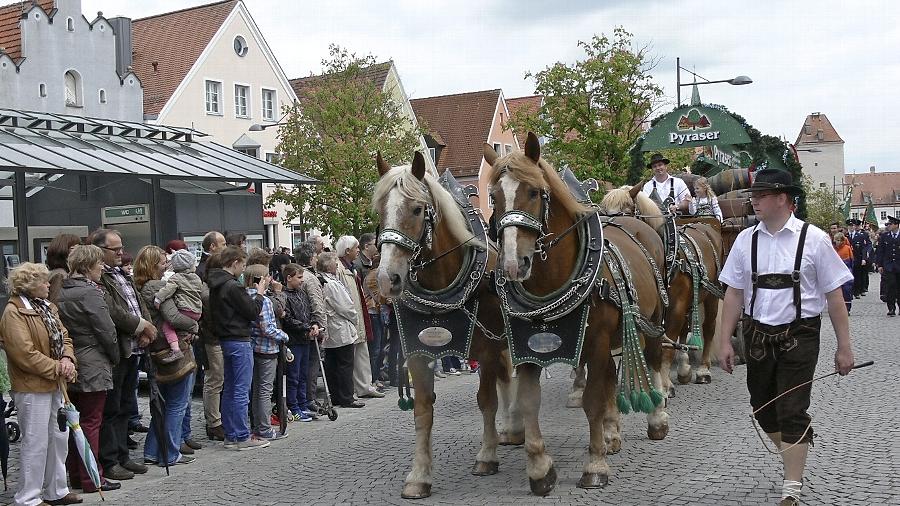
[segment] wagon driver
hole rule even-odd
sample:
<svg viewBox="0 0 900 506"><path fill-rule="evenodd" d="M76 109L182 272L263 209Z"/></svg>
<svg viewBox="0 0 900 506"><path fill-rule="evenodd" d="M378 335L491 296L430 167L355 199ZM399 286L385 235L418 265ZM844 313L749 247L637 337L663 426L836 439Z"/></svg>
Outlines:
<svg viewBox="0 0 900 506"><path fill-rule="evenodd" d="M653 178L644 185L641 191L659 204L669 204L663 210L673 214L677 211L684 213L688 211L690 192L686 184L682 179L672 176L668 173L669 160L659 153L654 153L647 167L653 170Z"/></svg>
<svg viewBox="0 0 900 506"><path fill-rule="evenodd" d="M728 286L723 304L722 320L719 336L719 365L730 374L734 366L734 351L730 339L741 316L743 320L747 362L747 383L752 407L755 411L781 393L814 377L819 352L821 315L826 305L837 339L837 349L834 360L836 371L843 375L849 374L853 364L847 311L840 286L854 278L836 253L826 232L793 216L793 198L801 193L788 172L774 169L764 169L758 172L750 189L752 206L760 222L757 226L743 230L738 236L728 257L719 279ZM792 391L756 414L756 420L782 453L784 472L781 505L798 505L809 445L813 436L810 417L807 412L810 403L811 385Z"/></svg>

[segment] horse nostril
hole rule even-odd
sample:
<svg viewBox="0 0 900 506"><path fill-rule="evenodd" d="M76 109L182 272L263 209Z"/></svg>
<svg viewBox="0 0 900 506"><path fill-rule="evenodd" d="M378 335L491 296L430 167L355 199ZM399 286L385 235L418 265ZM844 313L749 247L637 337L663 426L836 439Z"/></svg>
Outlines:
<svg viewBox="0 0 900 506"><path fill-rule="evenodd" d="M399 274L393 273L390 277L390 281L393 286L398 286L401 282L401 278Z"/></svg>
<svg viewBox="0 0 900 506"><path fill-rule="evenodd" d="M523 256L522 259L523 269L527 269L530 268L531 261L531 257L527 256Z"/></svg>

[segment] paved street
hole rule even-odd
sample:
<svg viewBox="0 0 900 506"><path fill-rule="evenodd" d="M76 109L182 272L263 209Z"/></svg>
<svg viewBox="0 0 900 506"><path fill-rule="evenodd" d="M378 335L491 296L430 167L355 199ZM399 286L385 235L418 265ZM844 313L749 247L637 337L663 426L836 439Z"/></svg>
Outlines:
<svg viewBox="0 0 900 506"><path fill-rule="evenodd" d="M670 403L671 431L663 442L647 440L644 416L624 416L624 444L620 454L609 457L612 473L607 489L587 491L576 488L587 445L587 428L582 411L563 408L570 379L567 369L557 366L544 381L542 420L547 446L556 463L560 481L549 497L542 499L529 495L522 447L500 447L500 474L478 478L468 474L480 442L480 419L475 402L476 378L473 374L438 381L433 496L417 504L771 504L777 501L781 483L779 459L765 452L748 418L748 396L744 387L745 368L741 366L731 378L716 368L712 385L682 385ZM106 494L108 504L200 505L204 504L410 504L398 497L413 450L413 416L396 408L396 392L386 398L372 401L362 410L341 410L339 420L290 425L290 438L272 443L270 448L253 452L225 451L219 442L200 451L196 463L173 468L171 477L155 467L148 474L123 483L122 490ZM830 378L814 385L812 410L818 437L811 453L803 495L806 504L900 504L900 429L897 422L900 390L890 387L896 380L900 318L886 318L884 307L877 299L877 279L873 276L873 291L865 299L855 301L851 321L857 361L876 359L876 366L856 372L844 379ZM819 374L833 370L834 337L828 319L824 318ZM2 502L9 502L18 472L15 462L18 444L13 445L10 491L0 495ZM195 433L202 433L202 410L198 399L194 401ZM85 495L86 503L99 501L98 495Z"/></svg>

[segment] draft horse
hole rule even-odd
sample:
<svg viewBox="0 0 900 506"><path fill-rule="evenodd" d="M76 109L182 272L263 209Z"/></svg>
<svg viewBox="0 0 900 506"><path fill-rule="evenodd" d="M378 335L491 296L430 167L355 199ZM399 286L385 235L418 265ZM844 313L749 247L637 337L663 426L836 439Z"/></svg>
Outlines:
<svg viewBox="0 0 900 506"><path fill-rule="evenodd" d="M426 173L425 159L416 151L412 165L392 168L379 155L376 162L380 176L373 195L373 209L380 218L380 262L377 273L378 290L384 295L396 301L403 296L413 270L417 283L426 289L438 293L457 280L467 255L473 254L473 249L488 247L480 238L474 237L466 218L452 196L432 174ZM478 360L480 365L480 380L477 399L483 418L482 446L476 458L472 473L476 475L490 475L498 472L497 444L521 444L524 440L524 430L513 400L515 391L503 328L498 299L488 288L488 276L484 277L472 296L478 299L477 323L475 327L469 356ZM430 497L432 485L432 431L434 419L434 376L427 357L412 353L406 360L415 390L414 407L416 440L413 466L405 481L401 497L411 499ZM499 404L505 418L505 433L498 433L495 423ZM487 270L493 270L497 260L496 250L488 250ZM384 240L387 231L407 240Z"/></svg>
<svg viewBox="0 0 900 506"><path fill-rule="evenodd" d="M696 374L696 384L711 383L710 360L721 292L717 283L722 257L722 236L716 229L702 221L679 225L680 246L673 273L668 272L670 305L665 313L665 324L666 334L670 340L683 344L702 345L701 362ZM639 190L644 185L640 184L633 187L624 187L612 190L603 199L601 207L605 212L639 216L653 226L662 237L665 233L662 226L663 214L657 204ZM680 383L689 383L693 375L687 351L677 351L672 347L667 347L663 353L664 380L670 397L675 393L668 371L677 352L677 376Z"/></svg>
<svg viewBox="0 0 900 506"><path fill-rule="evenodd" d="M577 234L566 234L586 213L595 213L594 209L578 202L554 168L541 158L538 138L529 132L524 149L500 157L488 144L483 147L485 159L491 164L490 183L499 252L498 272L507 282L519 282L524 290L539 297L554 293L567 284L579 258L579 250L585 248ZM600 488L607 484L610 470L606 458L609 435L618 439L619 421L616 390L617 380L612 350L621 347L628 317L618 306L594 289L585 303L589 304L588 323L580 360L589 370L582 404L590 429L589 455L578 484L580 488ZM525 426L526 469L532 492L538 495L546 495L555 487L556 477L553 460L546 450L538 420L541 401L540 380L541 366L526 361L517 367L519 405ZM630 274L630 290L636 295L638 315L652 322L661 322L663 309L651 265L637 243L619 227L603 226L603 235L606 243L617 249ZM660 440L668 431L668 417L658 389L655 407L648 409L648 434ZM644 334L645 351L653 369L652 388L661 389L662 383L658 373L661 357L659 342ZM600 275L609 285L617 280L608 263L604 264ZM541 223L540 227L521 225L523 217L530 217L528 221ZM546 237L556 241L551 248L540 248Z"/></svg>

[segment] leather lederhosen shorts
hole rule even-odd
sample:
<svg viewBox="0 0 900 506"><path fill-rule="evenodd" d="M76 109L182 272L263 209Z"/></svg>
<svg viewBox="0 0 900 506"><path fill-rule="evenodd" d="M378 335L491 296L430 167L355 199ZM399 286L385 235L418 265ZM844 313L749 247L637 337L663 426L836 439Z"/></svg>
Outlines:
<svg viewBox="0 0 900 506"><path fill-rule="evenodd" d="M814 377L816 365L818 360L821 317L802 318L789 324L775 326L767 325L751 319L745 315L743 322L748 369L747 384L753 409L757 409L781 393ZM780 432L782 441L790 444L798 442L811 442L813 435L812 427L803 435L812 420L807 412L810 404L811 385L807 385L784 396L758 413L755 418L766 433Z"/></svg>

